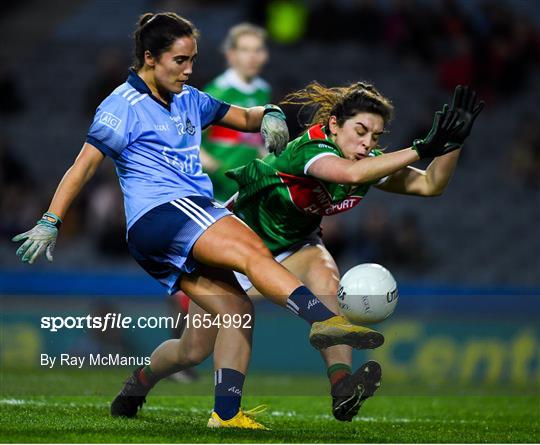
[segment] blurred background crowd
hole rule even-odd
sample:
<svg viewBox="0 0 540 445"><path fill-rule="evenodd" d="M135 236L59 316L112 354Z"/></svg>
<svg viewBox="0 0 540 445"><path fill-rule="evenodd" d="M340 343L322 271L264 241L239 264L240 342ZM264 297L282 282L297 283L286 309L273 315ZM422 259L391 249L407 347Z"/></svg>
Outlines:
<svg viewBox="0 0 540 445"><path fill-rule="evenodd" d="M226 2L203 0L135 0L127 2L91 0L47 1L47 15L38 1L3 2L0 8L0 188L0 267L8 271L29 266L18 263L10 237L29 229L47 208L55 186L80 149L97 106L117 85L125 81L131 60L131 31L142 12L172 10L193 21L200 31L199 56L190 83L200 89L226 67L219 47L230 26L246 21L265 27L269 34L270 59L263 74L272 86L274 103L282 99L285 94L315 80L332 87L363 79L372 83L396 104L395 118L382 142L388 151L405 147L428 132L434 112L450 99L455 84L473 84L487 104L465 148L456 173L445 195L431 199L397 196L371 191L360 206L345 214L327 218L323 228L324 238L343 272L352 265L364 262L384 263L401 281L438 283L540 285L540 236L537 225L540 218L540 4L535 0L230 0ZM43 259L32 267L45 269L140 270L127 253L122 197L111 160L107 160L72 207L61 230L54 263L48 266ZM302 130L294 109L286 108L292 138Z"/></svg>

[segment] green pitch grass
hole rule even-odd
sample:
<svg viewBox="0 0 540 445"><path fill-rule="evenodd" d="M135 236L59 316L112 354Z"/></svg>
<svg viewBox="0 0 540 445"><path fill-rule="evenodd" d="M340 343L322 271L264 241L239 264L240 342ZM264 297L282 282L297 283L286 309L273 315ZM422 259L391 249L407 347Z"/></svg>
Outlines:
<svg viewBox="0 0 540 445"><path fill-rule="evenodd" d="M257 442L317 442L321 443L404 442L539 442L540 398L537 393L509 393L498 388L490 391L474 391L474 395L464 389L447 391L419 386L408 391L401 387L382 388L377 396L367 401L352 423L337 422L331 415L326 381L322 378L285 376L249 376L244 405L248 409L260 404L270 405L266 412L256 418L272 431L208 430L206 424L212 404L212 382L208 377L189 385L166 381L159 383L136 419L118 419L109 416L109 403L128 373L124 370L91 371L2 371L0 382L0 442L189 442L212 443Z"/></svg>

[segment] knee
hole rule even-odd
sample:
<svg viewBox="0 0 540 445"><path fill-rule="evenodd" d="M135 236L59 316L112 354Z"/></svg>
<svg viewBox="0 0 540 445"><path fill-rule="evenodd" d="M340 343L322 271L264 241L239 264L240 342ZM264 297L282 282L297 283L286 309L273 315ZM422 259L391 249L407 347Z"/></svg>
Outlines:
<svg viewBox="0 0 540 445"><path fill-rule="evenodd" d="M244 250L243 254L244 260L244 266L245 270L247 270L254 266L256 267L261 261L269 259L273 259L273 255L263 241L259 239L251 241L244 246Z"/></svg>

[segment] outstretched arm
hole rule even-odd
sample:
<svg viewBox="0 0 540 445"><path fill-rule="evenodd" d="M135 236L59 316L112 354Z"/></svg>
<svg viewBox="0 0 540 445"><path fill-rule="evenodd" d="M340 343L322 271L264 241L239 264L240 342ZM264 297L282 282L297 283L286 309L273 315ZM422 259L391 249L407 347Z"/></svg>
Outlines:
<svg viewBox="0 0 540 445"><path fill-rule="evenodd" d="M343 184L349 184L353 185L372 182L389 175L420 159L418 153L410 148L374 157L368 157L364 159L354 161L333 156L325 156L317 160L308 168L307 173L312 176L325 181Z"/></svg>
<svg viewBox="0 0 540 445"><path fill-rule="evenodd" d="M456 130L463 125L457 121L457 113L448 110L448 106L444 105L443 110L435 113L432 127L428 135L423 139L415 140L412 147L397 151L354 161L333 156L325 156L315 161L308 169L308 173L313 176L326 181L345 184L353 184L371 183L385 177L393 174L422 158L439 156L445 153L450 153L459 148L459 144L450 143L451 138Z"/></svg>
<svg viewBox="0 0 540 445"><path fill-rule="evenodd" d="M219 125L239 131L246 132L259 132L264 113L264 107L259 106L247 108L231 105L228 111L218 123Z"/></svg>
<svg viewBox="0 0 540 445"><path fill-rule="evenodd" d="M369 183L381 178L388 177L379 187L383 190L398 193L426 196L440 195L446 188L456 167L461 147L470 133L475 120L483 108L484 103L478 100L476 92L466 87L458 86L455 90L451 107L444 105L442 111L436 111L431 130L425 138L415 140L413 144L414 150L407 149L357 161L353 161L327 156L315 161L308 170L309 174L323 180L339 183L352 184ZM409 166L416 160L433 156L434 159L425 171Z"/></svg>
<svg viewBox="0 0 540 445"><path fill-rule="evenodd" d="M94 174L97 168L104 158L103 153L89 143L85 143L82 148L74 163L66 172L58 186L52 200L48 211L63 219L68 209L73 201L87 182Z"/></svg>
<svg viewBox="0 0 540 445"><path fill-rule="evenodd" d="M424 196L437 196L442 194L446 188L454 172L459 156L461 150L457 150L436 158L431 162L426 170L419 169L409 166L400 170L389 176L387 180L376 187L387 192Z"/></svg>
<svg viewBox="0 0 540 445"><path fill-rule="evenodd" d="M425 171L410 167L402 169L389 177L387 181L379 186L382 190L396 193L411 194L425 196L436 196L442 194L448 184L455 169L461 149L452 152L438 156L433 160ZM459 126L450 138L450 142L461 147L471 132L474 122L484 107L484 102L479 100L476 92L467 86L456 86L450 110L457 115Z"/></svg>
<svg viewBox="0 0 540 445"><path fill-rule="evenodd" d="M46 252L46 256L49 261L53 259L52 255L61 221L73 201L84 185L94 174L97 168L104 158L103 154L91 144L85 143L74 163L65 174L58 186L48 210L32 229L13 238L14 242L24 241L16 253L22 261L31 264L41 253Z"/></svg>

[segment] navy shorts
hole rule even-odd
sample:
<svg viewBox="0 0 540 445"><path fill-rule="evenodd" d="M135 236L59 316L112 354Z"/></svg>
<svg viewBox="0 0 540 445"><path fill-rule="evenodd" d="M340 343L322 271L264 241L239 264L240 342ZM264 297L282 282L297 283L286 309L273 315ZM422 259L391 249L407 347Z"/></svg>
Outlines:
<svg viewBox="0 0 540 445"><path fill-rule="evenodd" d="M188 196L177 199L154 208L138 219L128 232L128 247L131 254L138 263L153 277L166 287L170 295L179 289L177 282L182 273L188 273L193 271L197 265L191 254L192 247L206 229L221 218L233 214L216 201L202 196Z"/></svg>

